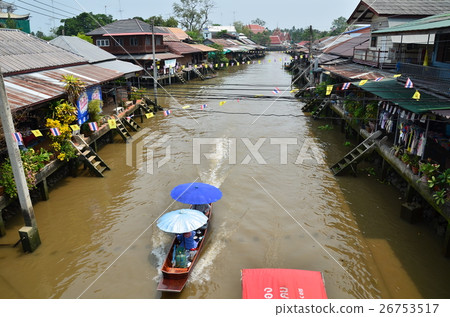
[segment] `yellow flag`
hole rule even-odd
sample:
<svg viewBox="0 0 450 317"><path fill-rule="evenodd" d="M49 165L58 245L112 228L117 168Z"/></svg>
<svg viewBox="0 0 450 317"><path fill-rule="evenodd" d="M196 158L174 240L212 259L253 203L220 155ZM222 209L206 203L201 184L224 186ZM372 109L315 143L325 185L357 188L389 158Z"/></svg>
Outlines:
<svg viewBox="0 0 450 317"><path fill-rule="evenodd" d="M330 95L333 89L333 85L327 85L326 95Z"/></svg>
<svg viewBox="0 0 450 317"><path fill-rule="evenodd" d="M221 101L220 103L219 101L219 106L223 106L226 102L227 101Z"/></svg>
<svg viewBox="0 0 450 317"><path fill-rule="evenodd" d="M268 62L270 63L271 61L269 58Z"/></svg>
<svg viewBox="0 0 450 317"><path fill-rule="evenodd" d="M397 74L392 77L396 78L401 77L401 74Z"/></svg>
<svg viewBox="0 0 450 317"><path fill-rule="evenodd" d="M418 101L420 100L420 93L417 89L416 91L412 97L412 99L414 99Z"/></svg>
<svg viewBox="0 0 450 317"><path fill-rule="evenodd" d="M117 122L113 119L108 119L108 124L110 128L111 129L115 129L117 128L116 123Z"/></svg>
<svg viewBox="0 0 450 317"><path fill-rule="evenodd" d="M34 136L37 137L43 136L40 130L33 130L31 131Z"/></svg>
<svg viewBox="0 0 450 317"><path fill-rule="evenodd" d="M229 63L226 63L226 67L230 66L229 65Z"/></svg>
<svg viewBox="0 0 450 317"><path fill-rule="evenodd" d="M281 58L278 60L282 61L282 58Z"/></svg>
<svg viewBox="0 0 450 317"><path fill-rule="evenodd" d="M158 71L160 68L159 64L157 67Z"/></svg>
<svg viewBox="0 0 450 317"><path fill-rule="evenodd" d="M359 82L359 86L361 86L367 83L367 80L362 80Z"/></svg>
<svg viewBox="0 0 450 317"><path fill-rule="evenodd" d="M291 60L294 58L291 56L290 59Z"/></svg>
<svg viewBox="0 0 450 317"><path fill-rule="evenodd" d="M428 51L426 48L423 64L423 66L429 66L428 57Z"/></svg>
<svg viewBox="0 0 450 317"><path fill-rule="evenodd" d="M261 64L261 60L258 60L258 64Z"/></svg>
<svg viewBox="0 0 450 317"><path fill-rule="evenodd" d="M237 66L240 66L240 64L241 63L237 62Z"/></svg>
<svg viewBox="0 0 450 317"><path fill-rule="evenodd" d="M300 58L303 59L303 55L300 55Z"/></svg>
<svg viewBox="0 0 450 317"><path fill-rule="evenodd" d="M185 65L182 65L182 69L186 68L185 67Z"/></svg>
<svg viewBox="0 0 450 317"><path fill-rule="evenodd" d="M289 92L292 93L297 92L300 90L296 88L294 89L293 89Z"/></svg>
<svg viewBox="0 0 450 317"><path fill-rule="evenodd" d="M145 115L147 119L150 118L154 117L154 115L151 111L150 113L146 113Z"/></svg>
<svg viewBox="0 0 450 317"><path fill-rule="evenodd" d="M186 109L191 107L189 106L188 104L187 106L183 106L182 109Z"/></svg>
<svg viewBox="0 0 450 317"><path fill-rule="evenodd" d="M208 65L206 64L203 65L205 66L203 67L208 68Z"/></svg>
<svg viewBox="0 0 450 317"><path fill-rule="evenodd" d="M197 65L194 65L195 68L197 68Z"/></svg>
<svg viewBox="0 0 450 317"><path fill-rule="evenodd" d="M218 68L218 64L215 64L215 68Z"/></svg>
<svg viewBox="0 0 450 317"><path fill-rule="evenodd" d="M74 131L80 130L80 127L78 125L74 124L75 125L70 125L71 129Z"/></svg>
<svg viewBox="0 0 450 317"><path fill-rule="evenodd" d="M247 64L250 64L250 61L247 61Z"/></svg>

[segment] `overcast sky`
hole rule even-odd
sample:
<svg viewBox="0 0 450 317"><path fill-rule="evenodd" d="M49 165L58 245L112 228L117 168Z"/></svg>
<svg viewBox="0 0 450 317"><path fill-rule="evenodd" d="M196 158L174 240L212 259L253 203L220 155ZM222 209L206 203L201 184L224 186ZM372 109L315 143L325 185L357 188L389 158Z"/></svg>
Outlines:
<svg viewBox="0 0 450 317"><path fill-rule="evenodd" d="M266 27L273 29L277 27L284 28L290 28L294 26L298 28L305 28L311 25L316 29L323 30L329 30L333 20L341 16L348 18L360 0L277 0L273 1L261 0L251 0L247 1L237 0L228 0L224 1L214 0L216 7L213 11L211 17L212 23L217 23L223 25L232 25L234 21L240 21L246 24L257 18L266 21ZM172 15L172 4L181 1L173 0L38 0L7 0L7 2L14 3L17 7L16 14L30 13L31 29L35 32L39 30L48 34L51 27L61 25L60 20L69 17L73 17L84 11L96 13L106 13L111 15L116 19L124 19L139 16L146 18L155 15L161 15L166 18Z"/></svg>

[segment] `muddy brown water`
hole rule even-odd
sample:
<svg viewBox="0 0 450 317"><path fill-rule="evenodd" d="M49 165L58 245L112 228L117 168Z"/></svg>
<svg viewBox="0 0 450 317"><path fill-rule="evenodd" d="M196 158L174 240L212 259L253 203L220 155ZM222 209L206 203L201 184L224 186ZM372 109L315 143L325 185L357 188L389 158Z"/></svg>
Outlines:
<svg viewBox="0 0 450 317"><path fill-rule="evenodd" d="M23 254L20 248L0 248L0 298L153 298L241 298L240 269L245 268L287 268L323 271L328 298L448 298L450 294L450 261L441 255L442 241L425 225L410 225L399 218L401 200L397 190L367 175L334 177L327 168L349 150L337 126L332 130L317 129L322 123L303 116L300 102L283 97L289 96L290 75L282 69L280 60L288 56L281 53L270 53L261 64L235 66L219 73L218 78L163 87L175 97L169 98L160 88L159 102L174 111L167 118L160 113L143 123L144 133L137 134L128 145L116 137L115 142L102 148L98 153L111 167L103 179L84 175L75 178L67 177L50 192L50 201L37 202L34 206L42 244L33 254ZM163 212L185 207L171 199L170 192L175 185L193 181L203 181L220 187L224 197L215 204L210 236L183 292L179 294L163 294L155 290L161 275L159 269L171 240L171 235L160 231L154 223ZM18 238L17 230L24 224L20 216L7 222L7 236L0 239L1 243L14 243ZM144 162L152 158L154 164L141 164L139 153L145 137L151 139ZM279 100L264 98L244 98L257 95L272 96L274 87L287 90ZM201 145L199 164L195 164L194 142L215 143ZM324 165L313 158L318 154L324 157ZM203 103L209 104L207 110L197 111ZM222 100L228 100L224 106L218 106ZM191 109L181 110L184 105L190 105ZM207 159L204 154L215 152Z"/></svg>

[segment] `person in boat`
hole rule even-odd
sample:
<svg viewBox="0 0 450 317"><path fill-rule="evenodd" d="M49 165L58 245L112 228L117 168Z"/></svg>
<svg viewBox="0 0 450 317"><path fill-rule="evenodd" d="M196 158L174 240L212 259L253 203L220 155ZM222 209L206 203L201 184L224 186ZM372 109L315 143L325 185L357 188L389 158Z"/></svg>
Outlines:
<svg viewBox="0 0 450 317"><path fill-rule="evenodd" d="M210 213L211 205L212 204L195 204L190 208L193 209L198 210L202 212L208 217Z"/></svg>
<svg viewBox="0 0 450 317"><path fill-rule="evenodd" d="M195 235L195 231L191 231L181 234L177 234L177 239L179 243L179 245L184 246L185 250L190 253L189 254L189 259L191 262L197 250L197 248L198 242L194 239Z"/></svg>

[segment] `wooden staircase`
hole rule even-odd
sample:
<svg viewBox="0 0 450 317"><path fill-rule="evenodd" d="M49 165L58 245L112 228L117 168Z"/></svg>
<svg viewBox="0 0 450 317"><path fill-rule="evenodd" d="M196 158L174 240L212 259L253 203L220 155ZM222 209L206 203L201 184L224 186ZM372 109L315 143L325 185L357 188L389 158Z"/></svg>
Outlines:
<svg viewBox="0 0 450 317"><path fill-rule="evenodd" d="M325 98L321 103L316 109L316 110L312 112L312 117L315 119L317 119L321 112L329 105L330 101L330 99L329 98Z"/></svg>
<svg viewBox="0 0 450 317"><path fill-rule="evenodd" d="M129 117L123 117L121 120L123 124L124 122L125 126L128 126L131 130L136 131L137 131L142 128L136 123L136 122L133 118L128 116Z"/></svg>
<svg viewBox="0 0 450 317"><path fill-rule="evenodd" d="M179 79L182 84L186 84L186 80L184 79L183 74L178 72L174 72L175 76Z"/></svg>
<svg viewBox="0 0 450 317"><path fill-rule="evenodd" d="M131 135L122 122L117 116L114 116L114 117L116 121L116 129L118 133L124 140L124 141L128 141L129 138L131 138Z"/></svg>
<svg viewBox="0 0 450 317"><path fill-rule="evenodd" d="M191 69L199 76L197 77L199 77L203 80L205 80L205 78L203 74L197 69L199 68L195 68L195 67Z"/></svg>
<svg viewBox="0 0 450 317"><path fill-rule="evenodd" d="M140 103L139 107L145 112L143 113L153 113L153 112L150 108L146 103Z"/></svg>
<svg viewBox="0 0 450 317"><path fill-rule="evenodd" d="M108 166L98 155L82 138L78 136L74 136L76 144L73 141L72 144L77 150L80 156L83 160L85 164L95 175L99 177L103 177L103 172L106 170L111 170Z"/></svg>
<svg viewBox="0 0 450 317"><path fill-rule="evenodd" d="M344 156L345 157L332 166L330 168L335 176L339 174L345 170L350 167L356 176L356 170L355 168L357 164L364 156L372 151L376 145L373 141L379 137L383 133L380 131L376 131L351 151Z"/></svg>

